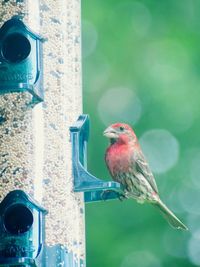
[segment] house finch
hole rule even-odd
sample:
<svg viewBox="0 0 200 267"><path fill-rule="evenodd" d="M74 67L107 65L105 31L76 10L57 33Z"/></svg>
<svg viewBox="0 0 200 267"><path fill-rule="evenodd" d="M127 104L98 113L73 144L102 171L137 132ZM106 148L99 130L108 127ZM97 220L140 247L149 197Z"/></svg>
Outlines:
<svg viewBox="0 0 200 267"><path fill-rule="evenodd" d="M153 175L145 158L143 154L136 136L134 132L130 126L126 124L121 123L117 123L110 126L104 131L104 135L110 139L110 145L106 151L105 158L106 164L111 175L114 181L116 181L120 183L124 189L124 197L128 198L132 198L141 203L148 202L159 209L171 226L175 228L180 229L189 230L167 207L160 199L157 186Z"/></svg>

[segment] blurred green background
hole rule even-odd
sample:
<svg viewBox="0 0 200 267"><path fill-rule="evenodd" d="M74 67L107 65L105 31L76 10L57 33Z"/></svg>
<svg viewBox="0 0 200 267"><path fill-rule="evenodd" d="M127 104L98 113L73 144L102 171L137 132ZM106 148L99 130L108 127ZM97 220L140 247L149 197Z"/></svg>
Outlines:
<svg viewBox="0 0 200 267"><path fill-rule="evenodd" d="M200 5L200 0L169 0L165 1L147 0L136 1L120 0L82 0L83 44L83 73L84 113L89 113L91 120L91 130L88 153L88 169L95 175L103 179L111 179L105 166L104 159L104 153L108 144L102 133L107 125L119 121L128 123L133 126L140 140L141 145L155 175L162 200L191 228L188 232L177 231L171 228L157 211L149 205L140 205L132 200L122 201L111 201L88 204L86 210L87 262L88 267L180 267L200 266L200 122L200 19L199 15Z"/></svg>

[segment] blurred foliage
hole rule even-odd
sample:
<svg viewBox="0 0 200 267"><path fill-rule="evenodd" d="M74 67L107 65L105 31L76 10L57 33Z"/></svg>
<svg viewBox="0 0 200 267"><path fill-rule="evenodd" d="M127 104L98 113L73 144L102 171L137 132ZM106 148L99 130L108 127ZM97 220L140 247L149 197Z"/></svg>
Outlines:
<svg viewBox="0 0 200 267"><path fill-rule="evenodd" d="M199 178L200 168L200 147L199 126L200 114L199 109L200 89L200 53L199 49L200 35L200 21L199 17L200 1L196 0L170 0L166 1L146 0L82 0L83 42L83 78L84 112L89 114L91 119L91 130L88 153L88 167L90 172L103 179L111 179L105 166L104 159L104 153L108 143L102 135L103 130L110 123L121 121L131 124L140 138L145 153L155 174L161 197L164 201L190 228L189 232L176 231L169 226L156 210L149 205L140 205L131 200L123 201L111 201L88 204L86 210L87 262L87 267L181 267L200 266L200 204L200 182Z"/></svg>

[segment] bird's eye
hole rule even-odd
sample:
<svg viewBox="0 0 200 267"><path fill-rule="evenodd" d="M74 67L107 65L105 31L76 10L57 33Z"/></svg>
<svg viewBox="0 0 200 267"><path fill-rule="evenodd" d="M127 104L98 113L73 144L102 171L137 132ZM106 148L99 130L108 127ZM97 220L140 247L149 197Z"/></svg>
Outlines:
<svg viewBox="0 0 200 267"><path fill-rule="evenodd" d="M125 128L122 126L119 127L120 131L124 131Z"/></svg>

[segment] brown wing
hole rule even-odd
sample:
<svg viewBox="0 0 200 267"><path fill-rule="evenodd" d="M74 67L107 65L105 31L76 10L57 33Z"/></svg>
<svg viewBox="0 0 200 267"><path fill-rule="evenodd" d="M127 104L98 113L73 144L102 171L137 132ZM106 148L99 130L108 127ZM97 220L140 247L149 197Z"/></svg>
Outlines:
<svg viewBox="0 0 200 267"><path fill-rule="evenodd" d="M142 174L149 183L155 192L158 193L158 189L153 175L150 169L149 165L146 160L142 152L141 151L139 152L135 152L134 155L134 159L136 168L138 172L142 173Z"/></svg>

